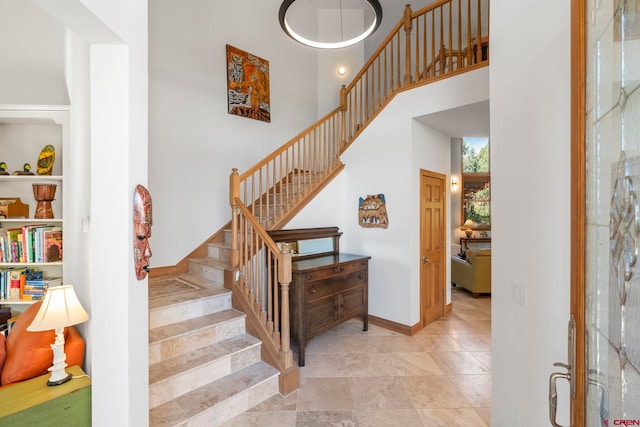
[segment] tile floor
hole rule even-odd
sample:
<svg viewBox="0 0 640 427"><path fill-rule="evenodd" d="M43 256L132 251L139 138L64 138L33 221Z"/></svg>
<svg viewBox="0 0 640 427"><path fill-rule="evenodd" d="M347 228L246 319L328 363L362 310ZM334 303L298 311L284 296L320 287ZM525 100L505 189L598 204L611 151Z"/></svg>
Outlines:
<svg viewBox="0 0 640 427"><path fill-rule="evenodd" d="M490 346L491 299L487 295L474 300L466 290L452 287L453 311L430 325L412 338L370 324L369 332L361 332L362 321L353 319L314 338L308 343L306 351L306 365L300 369L300 389L288 396L276 396L228 422L223 427L257 426L261 427L328 426L361 427L452 427L477 427L490 426L491 388L491 355Z"/></svg>

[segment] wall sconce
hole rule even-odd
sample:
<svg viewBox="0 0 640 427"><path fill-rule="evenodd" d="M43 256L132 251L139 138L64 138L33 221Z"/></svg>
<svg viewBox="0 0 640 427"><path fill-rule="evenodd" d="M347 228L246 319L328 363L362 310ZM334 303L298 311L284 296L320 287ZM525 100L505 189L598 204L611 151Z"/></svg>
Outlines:
<svg viewBox="0 0 640 427"><path fill-rule="evenodd" d="M337 74L340 76L345 76L347 72L347 70L345 66L339 66L337 70Z"/></svg>
<svg viewBox="0 0 640 427"><path fill-rule="evenodd" d="M452 191L456 191L458 187L458 181L457 177L453 176L451 178L451 187Z"/></svg>

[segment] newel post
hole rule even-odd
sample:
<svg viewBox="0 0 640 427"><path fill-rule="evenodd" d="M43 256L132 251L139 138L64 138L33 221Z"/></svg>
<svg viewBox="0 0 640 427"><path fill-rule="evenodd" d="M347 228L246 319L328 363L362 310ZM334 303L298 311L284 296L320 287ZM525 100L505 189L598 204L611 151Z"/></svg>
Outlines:
<svg viewBox="0 0 640 427"><path fill-rule="evenodd" d="M341 123L341 148L346 145L346 118L347 104L346 97L347 93L345 85L342 85L340 91L340 101Z"/></svg>
<svg viewBox="0 0 640 427"><path fill-rule="evenodd" d="M289 288L292 278L292 256L289 250L288 244L284 244L281 252L279 256L278 269L278 279L281 289L281 347L280 354L282 363L287 368L293 365L293 355L290 346L290 325L289 302Z"/></svg>
<svg viewBox="0 0 640 427"><path fill-rule="evenodd" d="M408 85L412 83L411 68L411 44L412 18L412 12L410 4L407 4L404 11L403 22L405 33L406 50L405 59L405 67L404 86Z"/></svg>
<svg viewBox="0 0 640 427"><path fill-rule="evenodd" d="M229 200L232 211L232 225L231 223L232 232L230 261L230 265L233 267L237 266L239 262L238 227L238 222L239 210L236 201L240 196L240 179L237 168L233 168L230 177L230 181Z"/></svg>

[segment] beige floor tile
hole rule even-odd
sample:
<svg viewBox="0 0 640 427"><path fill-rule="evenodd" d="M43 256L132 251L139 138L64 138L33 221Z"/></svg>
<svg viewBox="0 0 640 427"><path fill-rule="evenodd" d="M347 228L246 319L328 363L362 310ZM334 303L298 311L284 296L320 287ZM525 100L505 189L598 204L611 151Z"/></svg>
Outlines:
<svg viewBox="0 0 640 427"><path fill-rule="evenodd" d="M433 359L442 369L447 375L470 374L488 374L489 370L485 367L468 352L464 351L453 351L448 352L435 352L429 353Z"/></svg>
<svg viewBox="0 0 640 427"><path fill-rule="evenodd" d="M422 352L413 352L411 353L392 353L388 354L388 358L391 364L395 369L395 375L400 376L413 376L436 375L444 375L443 371L435 362L428 353Z"/></svg>
<svg viewBox="0 0 640 427"><path fill-rule="evenodd" d="M351 387L351 391L356 410L360 411L368 409L375 410L408 409L413 409L409 396L398 377L365 377L363 378L350 378L349 381Z"/></svg>
<svg viewBox="0 0 640 427"><path fill-rule="evenodd" d="M473 357L480 362L483 366L489 370L491 370L492 364L492 356L491 352L469 352L472 356Z"/></svg>
<svg viewBox="0 0 640 427"><path fill-rule="evenodd" d="M460 408L458 409L418 409L417 411L424 426L433 427L484 427L485 424L481 417L471 408Z"/></svg>
<svg viewBox="0 0 640 427"><path fill-rule="evenodd" d="M296 427L297 411L278 411L276 412L246 412L234 418L221 426L222 427Z"/></svg>
<svg viewBox="0 0 640 427"><path fill-rule="evenodd" d="M487 427L491 426L491 408L474 408L475 410L484 422L485 423Z"/></svg>
<svg viewBox="0 0 640 427"><path fill-rule="evenodd" d="M422 347L422 351L428 352L451 351L464 351L463 347L449 335L441 334L430 334L428 335L418 335L414 338Z"/></svg>
<svg viewBox="0 0 640 427"><path fill-rule="evenodd" d="M304 411L299 413L298 411L296 425L298 427L358 427L357 414L353 411Z"/></svg>
<svg viewBox="0 0 640 427"><path fill-rule="evenodd" d="M462 394L473 407L491 407L491 375L455 375L449 377L451 380Z"/></svg>
<svg viewBox="0 0 640 427"><path fill-rule="evenodd" d="M356 411L359 423L359 427L420 427L424 426L416 409L405 409L403 410L372 410Z"/></svg>
<svg viewBox="0 0 640 427"><path fill-rule="evenodd" d="M300 382L300 387L297 393L297 411L350 411L355 409L351 394L348 378L303 378Z"/></svg>
<svg viewBox="0 0 640 427"><path fill-rule="evenodd" d="M468 335L456 335L453 339L461 345L465 350L470 351L474 351L491 352L491 339L489 335L479 334L470 334Z"/></svg>
<svg viewBox="0 0 640 427"><path fill-rule="evenodd" d="M306 378L333 377L346 377L350 375L347 367L344 353L336 353L334 354L305 354L305 366L300 368L300 378Z"/></svg>
<svg viewBox="0 0 640 427"><path fill-rule="evenodd" d="M363 377L367 376L371 377L384 376L390 376L395 375L395 370L389 359L390 353L354 353L352 354L345 354L344 357L345 366L349 377Z"/></svg>
<svg viewBox="0 0 640 427"><path fill-rule="evenodd" d="M411 399L413 405L415 409L428 408L453 408L470 407L469 403L462 395L449 378L445 376L417 376L413 377L399 377Z"/></svg>
<svg viewBox="0 0 640 427"><path fill-rule="evenodd" d="M343 352L340 336L332 334L322 334L312 338L307 344L305 348L305 362L306 364L306 359L309 354L317 354L338 353Z"/></svg>

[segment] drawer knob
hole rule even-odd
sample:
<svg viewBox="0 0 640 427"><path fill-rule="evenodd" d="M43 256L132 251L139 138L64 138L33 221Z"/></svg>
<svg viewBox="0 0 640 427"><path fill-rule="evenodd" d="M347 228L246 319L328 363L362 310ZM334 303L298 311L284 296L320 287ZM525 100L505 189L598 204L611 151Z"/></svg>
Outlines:
<svg viewBox="0 0 640 427"><path fill-rule="evenodd" d="M359 274L358 277L360 279L362 279L362 274Z"/></svg>
<svg viewBox="0 0 640 427"><path fill-rule="evenodd" d="M316 294L317 291L315 286L314 286L310 289L310 293L312 294Z"/></svg>
<svg viewBox="0 0 640 427"><path fill-rule="evenodd" d="M340 270L338 269L340 268L336 267L332 270L336 273Z"/></svg>
<svg viewBox="0 0 640 427"><path fill-rule="evenodd" d="M313 277L312 276L311 274L307 274L306 279L309 280Z"/></svg>

